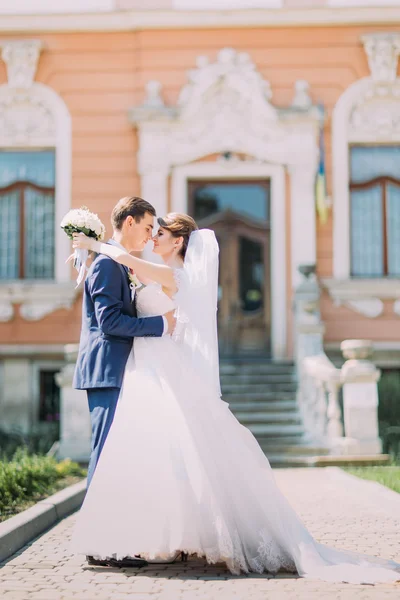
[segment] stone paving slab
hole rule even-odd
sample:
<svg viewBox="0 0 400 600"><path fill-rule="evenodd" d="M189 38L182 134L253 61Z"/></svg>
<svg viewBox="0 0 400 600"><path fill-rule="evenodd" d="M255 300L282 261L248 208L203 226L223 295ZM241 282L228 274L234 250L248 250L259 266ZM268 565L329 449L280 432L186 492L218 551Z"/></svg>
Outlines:
<svg viewBox="0 0 400 600"><path fill-rule="evenodd" d="M327 583L302 579L293 575L279 574L275 577L269 575L231 576L223 565L208 565L198 558L172 565L150 565L143 569L119 569L103 567L88 567L83 557L70 554L68 545L75 519L74 515L66 518L34 542L26 546L0 567L0 600L229 600L373 600L400 599L400 584L382 584L374 586ZM372 483L353 478L334 468L320 469L291 469L275 471L278 484L318 541L341 548L353 550L400 561L400 496Z"/></svg>

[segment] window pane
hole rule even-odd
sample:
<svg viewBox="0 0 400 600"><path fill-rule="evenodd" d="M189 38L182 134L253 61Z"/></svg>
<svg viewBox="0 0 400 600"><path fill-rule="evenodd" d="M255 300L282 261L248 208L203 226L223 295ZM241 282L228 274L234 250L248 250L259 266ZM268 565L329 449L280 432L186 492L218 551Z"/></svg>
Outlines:
<svg viewBox="0 0 400 600"><path fill-rule="evenodd" d="M29 181L38 185L48 187L54 187L55 183L55 156L54 151L0 151L0 187L4 187L9 185L18 181Z"/></svg>
<svg viewBox="0 0 400 600"><path fill-rule="evenodd" d="M58 371L53 370L47 371L42 370L40 373L40 393L39 416L39 421L54 422L54 421L59 422L60 416L60 390L55 381L55 375Z"/></svg>
<svg viewBox="0 0 400 600"><path fill-rule="evenodd" d="M19 200L20 192L16 190L5 194L0 194L0 222L1 226L0 243L0 279L17 279L19 276L19 257L20 237L19 222L20 224L19 205Z"/></svg>
<svg viewBox="0 0 400 600"><path fill-rule="evenodd" d="M351 194L351 246L352 274L355 276L383 276L383 245L382 230L383 222L382 193L381 186L375 186L371 188L360 190L353 190Z"/></svg>
<svg viewBox="0 0 400 600"><path fill-rule="evenodd" d="M400 276L400 188L391 184L387 184L387 225L388 247L388 269L389 275Z"/></svg>
<svg viewBox="0 0 400 600"><path fill-rule="evenodd" d="M213 214L229 210L238 214L249 217L257 221L269 221L269 189L268 184L250 183L233 182L235 183L210 183L198 186L194 194L194 209L195 213L194 218L200 220Z"/></svg>
<svg viewBox="0 0 400 600"><path fill-rule="evenodd" d="M390 176L397 179L400 173L400 146L355 146L351 148L350 160L351 164L351 182L356 183L365 182L380 176Z"/></svg>
<svg viewBox="0 0 400 600"><path fill-rule="evenodd" d="M241 308L245 311L249 312L258 310L263 307L264 283L264 270L263 245L259 242L245 238L239 237L240 249L240 292Z"/></svg>
<svg viewBox="0 0 400 600"><path fill-rule="evenodd" d="M54 193L44 193L28 187L25 190L25 277L34 279L38 278L43 279L53 278L54 272Z"/></svg>

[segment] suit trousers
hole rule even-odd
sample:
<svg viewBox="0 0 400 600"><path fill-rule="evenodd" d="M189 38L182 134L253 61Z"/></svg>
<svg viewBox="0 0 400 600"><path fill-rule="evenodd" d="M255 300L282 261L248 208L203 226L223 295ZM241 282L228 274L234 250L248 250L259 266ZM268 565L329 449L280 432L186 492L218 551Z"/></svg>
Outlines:
<svg viewBox="0 0 400 600"><path fill-rule="evenodd" d="M89 486L96 468L99 458L111 426L113 421L118 399L120 392L120 388L96 388L87 390L88 401L90 414L92 434L91 443L91 454L88 468L87 485Z"/></svg>

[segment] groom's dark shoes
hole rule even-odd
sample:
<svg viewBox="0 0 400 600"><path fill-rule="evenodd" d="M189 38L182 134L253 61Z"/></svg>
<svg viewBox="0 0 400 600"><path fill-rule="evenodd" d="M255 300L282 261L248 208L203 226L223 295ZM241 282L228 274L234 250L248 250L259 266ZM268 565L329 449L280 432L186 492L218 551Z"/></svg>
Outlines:
<svg viewBox="0 0 400 600"><path fill-rule="evenodd" d="M142 558L126 557L124 559L118 560L112 558L107 561L108 565L112 567L125 568L139 568L143 567L148 566L148 562Z"/></svg>
<svg viewBox="0 0 400 600"><path fill-rule="evenodd" d="M122 568L140 568L148 565L148 562L142 558L126 557L121 560L118 560L113 558L109 558L105 560L97 559L92 556L86 556L86 559L89 566L108 566Z"/></svg>
<svg viewBox="0 0 400 600"><path fill-rule="evenodd" d="M86 556L86 560L89 566L108 566L108 564L107 560L103 560L97 559L92 556Z"/></svg>

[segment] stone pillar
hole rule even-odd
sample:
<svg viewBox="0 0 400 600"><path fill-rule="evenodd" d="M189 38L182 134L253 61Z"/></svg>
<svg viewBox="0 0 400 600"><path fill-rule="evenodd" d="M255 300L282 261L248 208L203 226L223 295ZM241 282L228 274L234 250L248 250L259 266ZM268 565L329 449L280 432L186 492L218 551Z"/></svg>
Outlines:
<svg viewBox="0 0 400 600"><path fill-rule="evenodd" d="M155 207L157 216L165 216L168 211L168 170L163 168L162 169L144 172L141 177L141 196ZM150 241L146 246L143 252L143 258L156 262L162 262L158 256L152 253L153 244Z"/></svg>
<svg viewBox="0 0 400 600"><path fill-rule="evenodd" d="M316 265L316 221L315 198L315 164L311 157L310 162L306 164L292 165L289 167L290 179L291 201L291 254L292 276L292 288L295 289L301 282L301 276L298 269L302 265Z"/></svg>
<svg viewBox="0 0 400 600"><path fill-rule="evenodd" d="M345 433L346 438L350 438L352 443L352 453L359 455L374 455L382 452L382 443L379 437L378 420L378 390L377 383L380 378L380 372L373 363L369 360L372 355L372 342L365 340L345 340L341 345L343 356L347 359L341 370L341 380L343 384L343 410Z"/></svg>
<svg viewBox="0 0 400 600"><path fill-rule="evenodd" d="M33 423L33 408L34 405L31 362L27 359L8 358L3 361L2 376L2 389L0 409L0 421L2 429L9 432L13 431L17 431L23 434L29 434Z"/></svg>
<svg viewBox="0 0 400 600"><path fill-rule="evenodd" d="M296 289L294 299L295 345L295 349L296 363L298 367L302 364L302 360L308 356L315 356L323 353L323 338L325 327L321 320L319 304L320 298L320 290L317 279L315 275L315 264L301 265L299 268L299 275L303 275L303 279Z"/></svg>
<svg viewBox="0 0 400 600"><path fill-rule="evenodd" d="M90 454L91 426L86 392L81 390L77 390L72 387L73 377L78 350L78 345L72 344L65 346L65 354L66 364L62 370L56 376L56 381L61 389L60 432L60 444L58 452L58 458L70 458L79 462L88 462Z"/></svg>

